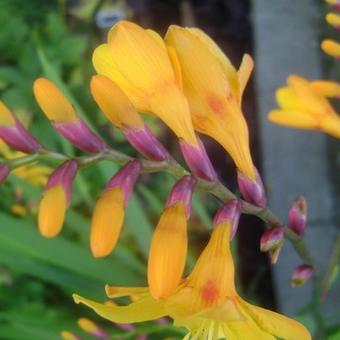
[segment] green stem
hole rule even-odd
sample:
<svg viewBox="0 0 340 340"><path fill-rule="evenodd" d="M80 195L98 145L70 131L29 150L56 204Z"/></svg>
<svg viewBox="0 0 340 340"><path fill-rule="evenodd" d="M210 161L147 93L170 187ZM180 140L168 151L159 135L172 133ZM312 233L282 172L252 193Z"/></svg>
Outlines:
<svg viewBox="0 0 340 340"><path fill-rule="evenodd" d="M79 157L75 157L81 167L87 167L95 164L103 160L108 160L123 165L134 158L112 149L107 149L97 154ZM147 173L164 171L173 175L174 177L179 178L185 175L190 175L190 173L174 160L160 162L147 160L141 160L142 168L142 173ZM32 163L38 160L47 160L61 162L72 158L63 154L47 150L43 150L38 153L26 156L9 161L10 166L12 169ZM219 181L210 182L199 179L197 185L197 189L210 193L223 202L227 202L234 199L238 199L238 197ZM257 216L263 220L269 227L283 225L283 224L269 208L261 208L241 200L242 208L243 213ZM285 233L286 238L290 241L298 254L304 263L315 266L315 263L303 240L290 229L286 228Z"/></svg>

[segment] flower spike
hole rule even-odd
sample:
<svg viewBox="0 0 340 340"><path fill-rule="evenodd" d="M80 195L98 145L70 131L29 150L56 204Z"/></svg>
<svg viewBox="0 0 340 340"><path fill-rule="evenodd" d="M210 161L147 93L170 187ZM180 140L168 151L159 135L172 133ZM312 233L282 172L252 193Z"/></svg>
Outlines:
<svg viewBox="0 0 340 340"><path fill-rule="evenodd" d="M162 214L154 232L150 248L148 263L148 280L150 291L153 297L157 299L164 298L170 295L178 286L182 277L186 259L187 251L187 221L190 217L192 192L196 182L194 178L189 176L185 176L177 182L171 191L167 199L164 212Z"/></svg>
<svg viewBox="0 0 340 340"><path fill-rule="evenodd" d="M0 184L2 184L6 179L10 172L10 168L8 164L4 163L0 163Z"/></svg>
<svg viewBox="0 0 340 340"><path fill-rule="evenodd" d="M95 257L103 257L109 255L114 248L118 240L124 220L125 210L141 169L140 161L135 160L128 163L123 167L110 179L101 196L97 200L93 215L91 226L90 243L90 247L92 252Z"/></svg>
<svg viewBox="0 0 340 340"><path fill-rule="evenodd" d="M51 174L46 185L42 199L39 207L38 222L39 230L42 236L49 238L55 237L61 231L64 221L66 209L70 204L72 185L78 170L78 163L74 160L69 160L64 163Z"/></svg>
<svg viewBox="0 0 340 340"><path fill-rule="evenodd" d="M241 209L241 205L240 201L236 200L232 200L222 206L217 212L214 217L213 226L216 226L222 223L230 223L230 239L231 241L234 237L236 233L238 226L240 215Z"/></svg>
<svg viewBox="0 0 340 340"><path fill-rule="evenodd" d="M296 267L293 272L291 282L291 286L294 288L300 287L309 281L312 277L314 272L314 268L310 265L303 264Z"/></svg>
<svg viewBox="0 0 340 340"><path fill-rule="evenodd" d="M53 126L61 135L78 148L86 152L95 153L99 152L105 149L106 147L105 143L98 137L93 132L80 117L78 117L73 107L63 94L52 82L45 78L38 78L34 83L33 89L36 100L42 110L50 121Z"/></svg>
<svg viewBox="0 0 340 340"><path fill-rule="evenodd" d="M34 153L39 151L42 147L40 143L26 130L22 124L15 115L16 114L12 113L2 101L0 101L0 138L8 145L14 149L21 151L25 153Z"/></svg>
<svg viewBox="0 0 340 340"><path fill-rule="evenodd" d="M288 222L288 228L295 232L295 233L301 237L303 237L304 234L307 217L307 205L306 200L304 196L300 196L297 200L294 201L290 210L289 209Z"/></svg>
<svg viewBox="0 0 340 340"><path fill-rule="evenodd" d="M263 252L269 252L271 260L271 263L274 264L277 262L279 254L283 245L284 241L284 227L272 227L263 233L263 234L260 241L260 250Z"/></svg>
<svg viewBox="0 0 340 340"><path fill-rule="evenodd" d="M137 112L132 103L125 93L111 80L104 76L97 75L92 77L91 82L91 91L95 100L102 111L111 122L115 126L121 130L131 145L143 155L148 158L157 161L169 160L171 157L167 151L154 135L143 121L139 113Z"/></svg>

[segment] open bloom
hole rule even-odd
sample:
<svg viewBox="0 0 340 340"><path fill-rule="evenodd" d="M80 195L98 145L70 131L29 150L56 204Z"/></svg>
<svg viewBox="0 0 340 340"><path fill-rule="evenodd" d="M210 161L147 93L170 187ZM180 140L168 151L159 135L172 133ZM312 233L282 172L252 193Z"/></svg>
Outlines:
<svg viewBox="0 0 340 340"><path fill-rule="evenodd" d="M184 339L208 339L215 340L225 338L232 340L246 339L251 340L273 340L277 338L296 340L311 340L310 334L304 326L293 320L273 312L250 304L245 301L237 294L234 283L234 266L230 248L230 238L231 226L235 217L226 214L225 219L219 218L214 226L210 240L197 261L190 275L184 279L176 291L166 298L160 299L153 298L147 287L117 287L107 286L106 291L109 297L116 298L124 296L139 295L139 300L125 306L110 306L92 301L74 294L75 302L87 305L104 318L115 322L124 323L140 322L159 318L167 315L173 319L175 326L187 328L189 332Z"/></svg>
<svg viewBox="0 0 340 340"><path fill-rule="evenodd" d="M121 21L111 28L108 35L108 43L101 45L95 49L93 56L93 64L98 74L106 76L117 84L129 98L138 111L153 114L160 118L176 135L182 141L181 146L184 158L195 175L208 180L214 180L216 175L205 152L203 145L199 143L194 131L188 103L181 89L181 85L178 76L178 62L174 54L168 52L164 42L158 34L151 30L146 30L136 24L126 21Z"/></svg>
<svg viewBox="0 0 340 340"><path fill-rule="evenodd" d="M210 136L220 143L231 156L235 162L238 169L254 181L256 175L249 148L248 128L241 110L241 101L243 92L253 67L253 61L249 55L245 55L239 70L237 71L216 44L203 32L196 28L183 28L176 26L170 26L165 39L167 45L174 50L179 61L182 75L183 89L190 106L194 128L200 132Z"/></svg>
<svg viewBox="0 0 340 340"><path fill-rule="evenodd" d="M280 108L272 111L268 114L268 119L273 122L284 126L306 129L321 130L337 138L340 138L340 118L327 99L314 89L311 83L301 77L294 75L288 77L287 82L288 86L277 90L276 95L277 101Z"/></svg>

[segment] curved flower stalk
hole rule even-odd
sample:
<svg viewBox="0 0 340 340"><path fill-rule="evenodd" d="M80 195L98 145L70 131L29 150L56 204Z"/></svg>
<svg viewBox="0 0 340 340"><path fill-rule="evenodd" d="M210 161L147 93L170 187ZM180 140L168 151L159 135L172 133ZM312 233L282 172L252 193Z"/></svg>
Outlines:
<svg viewBox="0 0 340 340"><path fill-rule="evenodd" d="M160 118L176 135L181 141L181 147L183 155L194 174L204 179L211 181L216 180L216 175L202 145L198 140L193 129L188 103L180 87L181 86L176 77L177 61L168 54L165 44L157 33L151 30L145 30L136 24L126 21L121 21L111 28L108 35L108 43L100 46L93 53L93 64L98 74L106 76L116 83L129 98L138 111L153 114Z"/></svg>
<svg viewBox="0 0 340 340"><path fill-rule="evenodd" d="M101 196L97 200L93 215L91 227L90 243L91 251L95 257L103 257L109 255L114 248L118 240L124 220L125 210L127 206L135 184L140 173L141 165L137 159L128 163L123 167L110 179Z"/></svg>
<svg viewBox="0 0 340 340"><path fill-rule="evenodd" d="M290 127L315 130L321 130L336 138L340 138L340 118L326 98L320 94L311 83L301 77L294 75L288 77L287 82L288 86L277 90L276 95L277 102L280 108L272 111L269 113L268 118L272 122Z"/></svg>
<svg viewBox="0 0 340 340"><path fill-rule="evenodd" d="M223 218L218 218L214 226L210 240L198 259L190 275L183 281L175 292L163 299L156 299L152 297L147 287L117 287L107 286L106 290L108 297L115 298L125 296L138 295L140 299L126 306L110 306L92 301L77 295L73 296L77 303L82 303L93 309L96 313L109 320L116 322L132 323L156 319L165 316L172 317L175 326L188 328L188 333L184 339L208 339L215 340L223 338L230 340L244 339L251 340L280 338L294 340L311 340L310 334L304 326L293 320L265 309L249 304L237 294L234 283L234 266L230 248L230 237L231 227L234 219L238 217L240 211L231 210L235 215L225 214Z"/></svg>
<svg viewBox="0 0 340 340"><path fill-rule="evenodd" d="M96 153L106 149L105 143L91 131L84 121L77 115L73 107L63 94L52 82L45 78L38 78L34 83L33 89L35 97L40 107L57 131L71 143L83 151L91 153Z"/></svg>
<svg viewBox="0 0 340 340"><path fill-rule="evenodd" d="M254 198L250 201L264 207L266 203L262 183L251 158L249 146L249 134L247 124L242 112L241 105L243 92L250 76L253 66L252 58L248 55L244 56L238 72L220 49L204 32L196 28L184 28L176 26L170 26L165 38L166 43L176 56L179 62L184 92L189 102L193 123L196 130L213 138L231 155L239 171L240 182L244 182L240 189L246 199ZM260 198L255 195L260 187ZM243 181L244 177L249 181Z"/></svg>
<svg viewBox="0 0 340 340"><path fill-rule="evenodd" d="M132 103L123 91L111 80L104 76L97 75L92 77L91 82L91 93L101 110L114 126L120 129L132 146L147 158L157 161L170 160L171 158L168 152L153 134L146 124L143 121L140 115L136 110Z"/></svg>

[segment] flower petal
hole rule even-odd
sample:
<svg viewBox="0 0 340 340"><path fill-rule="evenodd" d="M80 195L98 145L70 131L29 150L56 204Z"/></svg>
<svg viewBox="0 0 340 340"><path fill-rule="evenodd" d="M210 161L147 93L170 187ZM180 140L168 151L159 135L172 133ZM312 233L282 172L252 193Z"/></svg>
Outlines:
<svg viewBox="0 0 340 340"><path fill-rule="evenodd" d="M274 110L269 113L268 118L271 122L286 126L307 129L319 129L319 121L310 114L306 112L302 111L286 110Z"/></svg>
<svg viewBox="0 0 340 340"><path fill-rule="evenodd" d="M125 297L126 296L137 295L142 294L148 292L148 288L146 287L132 287L118 286L114 286L106 285L105 288L106 293L109 298Z"/></svg>
<svg viewBox="0 0 340 340"><path fill-rule="evenodd" d="M320 125L321 125L321 129L325 132L336 138L340 138L340 117L336 115L332 116L326 117L322 119Z"/></svg>
<svg viewBox="0 0 340 340"><path fill-rule="evenodd" d="M274 312L265 309L260 307L254 306L242 300L242 305L247 311L247 312L253 319L262 329L276 337L282 338L286 340L310 340L311 336L309 332L305 326L298 322L294 320Z"/></svg>
<svg viewBox="0 0 340 340"><path fill-rule="evenodd" d="M287 87L282 87L284 88L279 88L276 92L276 99L278 103L278 104L282 109L295 110L299 110L303 111L306 110L306 106L292 89L293 88Z"/></svg>
<svg viewBox="0 0 340 340"><path fill-rule="evenodd" d="M104 318L117 323L130 323L141 322L158 319L166 315L164 308L164 302L155 300L149 295L126 306L110 306L93 301L80 296L76 294L73 294L73 299L77 304L81 303L89 307L94 310L97 314Z"/></svg>
<svg viewBox="0 0 340 340"><path fill-rule="evenodd" d="M247 54L245 54L242 59L242 61L238 71L237 72L238 81L239 85L239 100L241 104L242 95L247 84L254 66L254 64L253 60L251 56Z"/></svg>
<svg viewBox="0 0 340 340"><path fill-rule="evenodd" d="M311 87L319 94L326 97L335 98L340 98L340 84L336 82L332 81L318 80L319 81L315 81L311 82Z"/></svg>

